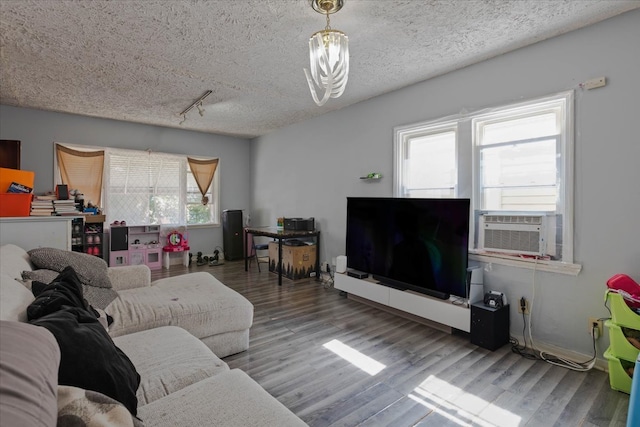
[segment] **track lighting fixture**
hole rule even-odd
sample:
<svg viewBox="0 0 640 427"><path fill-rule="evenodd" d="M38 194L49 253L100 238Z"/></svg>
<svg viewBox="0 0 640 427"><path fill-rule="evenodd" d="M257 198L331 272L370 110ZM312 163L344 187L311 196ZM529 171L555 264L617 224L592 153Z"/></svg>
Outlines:
<svg viewBox="0 0 640 427"><path fill-rule="evenodd" d="M195 107L197 108L199 113L202 118L205 111L202 105L203 100L213 92L210 90L206 90L204 94L193 102L193 103L180 113L182 119L179 124L182 125L186 120L186 114Z"/></svg>

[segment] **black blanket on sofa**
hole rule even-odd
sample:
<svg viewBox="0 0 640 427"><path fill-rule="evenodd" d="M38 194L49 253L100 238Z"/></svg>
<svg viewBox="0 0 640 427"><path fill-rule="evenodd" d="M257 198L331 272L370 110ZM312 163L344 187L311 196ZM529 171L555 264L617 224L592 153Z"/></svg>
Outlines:
<svg viewBox="0 0 640 427"><path fill-rule="evenodd" d="M47 328L55 336L61 351L58 384L67 385L100 392L122 403L135 416L137 412L137 403L136 392L140 382L140 377L130 359L116 346L106 330L99 322L95 314L83 298L81 283L72 267L68 267L49 285L38 282L32 282L32 290L36 299L27 309L29 323Z"/></svg>

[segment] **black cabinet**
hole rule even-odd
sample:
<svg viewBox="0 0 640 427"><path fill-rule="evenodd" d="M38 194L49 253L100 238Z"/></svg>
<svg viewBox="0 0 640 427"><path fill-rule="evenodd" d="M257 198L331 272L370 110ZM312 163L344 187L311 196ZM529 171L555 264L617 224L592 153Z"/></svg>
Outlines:
<svg viewBox="0 0 640 427"><path fill-rule="evenodd" d="M509 304L499 308L488 307L481 303L475 303L471 305L471 343L492 351L501 347L509 342L510 334Z"/></svg>
<svg viewBox="0 0 640 427"><path fill-rule="evenodd" d="M96 218L95 219L89 216L85 219L84 228L84 252L104 259L104 232L102 219Z"/></svg>
<svg viewBox="0 0 640 427"><path fill-rule="evenodd" d="M86 253L92 255L104 258L104 250L103 252L104 243L103 216L99 215L87 216L84 218L74 218L72 221L72 237L71 242L73 251Z"/></svg>

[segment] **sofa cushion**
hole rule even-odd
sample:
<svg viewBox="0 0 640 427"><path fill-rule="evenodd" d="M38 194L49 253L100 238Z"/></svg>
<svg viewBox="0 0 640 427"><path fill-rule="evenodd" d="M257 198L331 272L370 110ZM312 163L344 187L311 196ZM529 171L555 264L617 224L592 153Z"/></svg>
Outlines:
<svg viewBox="0 0 640 427"><path fill-rule="evenodd" d="M94 307L103 309L118 296L117 292L111 288L98 287L82 283L83 293L85 299ZM22 271L22 278L26 281L37 281L48 284L56 280L60 273L56 271L47 269L35 269L37 270ZM25 283L25 286L30 289L32 284Z"/></svg>
<svg viewBox="0 0 640 427"><path fill-rule="evenodd" d="M143 427L142 422L131 415L131 413L119 402L103 394L93 391L70 386L58 386L58 406L57 423L56 427L80 427L84 426L99 427L110 427L114 426L123 427Z"/></svg>
<svg viewBox="0 0 640 427"><path fill-rule="evenodd" d="M234 369L206 379L139 408L139 416L146 425L157 427L192 426L258 427L271 426L307 426L304 422L277 400L266 392L262 387L239 369Z"/></svg>
<svg viewBox="0 0 640 427"><path fill-rule="evenodd" d="M137 392L139 406L149 403L215 374L229 370L227 364L221 360L198 339L180 327L168 326L126 335L114 338L114 343L126 353L135 366L141 377L141 382Z"/></svg>
<svg viewBox="0 0 640 427"><path fill-rule="evenodd" d="M61 273L68 266L73 267L83 284L94 286L108 288L112 288L107 272L108 267L106 262L101 258L88 254L53 248L38 248L28 251L31 261L37 268L53 270Z"/></svg>
<svg viewBox="0 0 640 427"><path fill-rule="evenodd" d="M56 424L57 400L58 365L60 361L60 351L53 335L44 328L18 322L0 321L0 424L8 426L52 426Z"/></svg>
<svg viewBox="0 0 640 427"><path fill-rule="evenodd" d="M161 326L180 326L198 338L234 331L249 330L253 320L253 305L240 294L224 285L209 273L198 272L154 281L151 287L119 291L119 297L104 310L113 316L115 322L111 325L110 332L113 337Z"/></svg>
<svg viewBox="0 0 640 427"><path fill-rule="evenodd" d="M137 408L136 391L140 382L140 377L131 361L114 343L93 312L89 310L83 298L81 284L73 269L69 266L50 286L33 281L33 289L36 299L27 310L30 323L47 328L55 337L61 352L61 358L58 376L59 384L95 390L115 399L124 404L131 413L135 415Z"/></svg>
<svg viewBox="0 0 640 427"><path fill-rule="evenodd" d="M20 280L22 271L28 270L32 270L34 267L27 252L23 249L13 244L8 244L0 247L0 272L8 275L14 279Z"/></svg>
<svg viewBox="0 0 640 427"><path fill-rule="evenodd" d="M27 322L27 316L26 309L34 300L33 294L24 286L14 278L0 271L0 320Z"/></svg>

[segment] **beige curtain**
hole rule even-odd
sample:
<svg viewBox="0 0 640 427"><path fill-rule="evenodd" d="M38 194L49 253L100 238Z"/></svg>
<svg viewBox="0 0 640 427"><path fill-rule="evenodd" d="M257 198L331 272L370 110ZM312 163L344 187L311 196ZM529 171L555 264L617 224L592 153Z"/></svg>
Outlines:
<svg viewBox="0 0 640 427"><path fill-rule="evenodd" d="M207 205L209 201L206 195L211 184L218 164L219 159L205 160L199 160L187 157L190 169L195 179L202 196L202 204Z"/></svg>
<svg viewBox="0 0 640 427"><path fill-rule="evenodd" d="M84 195L85 204L91 201L94 205L101 206L101 195L104 161L104 151L80 151L71 149L60 144L56 144L56 151L58 166L63 184L68 185L69 189L76 189Z"/></svg>

